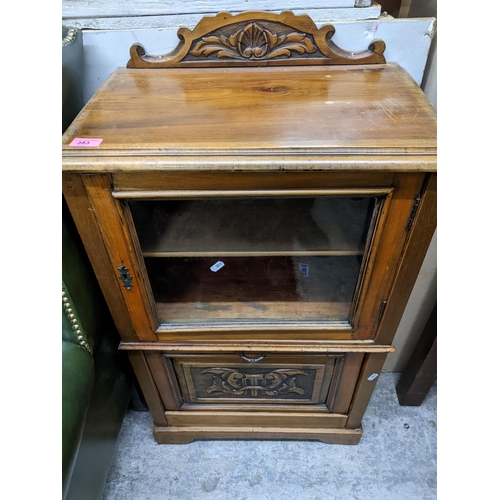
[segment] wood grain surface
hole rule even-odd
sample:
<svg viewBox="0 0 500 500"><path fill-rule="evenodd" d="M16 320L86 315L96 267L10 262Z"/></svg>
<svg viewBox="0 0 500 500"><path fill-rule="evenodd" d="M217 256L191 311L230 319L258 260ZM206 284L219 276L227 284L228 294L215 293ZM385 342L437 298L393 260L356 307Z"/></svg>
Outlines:
<svg viewBox="0 0 500 500"><path fill-rule="evenodd" d="M436 152L436 116L421 90L409 75L396 64L348 67L338 66L260 68L213 68L153 70L117 69L91 100L63 136L63 156L162 154L275 154L290 153L297 154L384 153L416 153L431 154ZM74 138L98 138L103 140L97 148L75 147L69 145Z"/></svg>

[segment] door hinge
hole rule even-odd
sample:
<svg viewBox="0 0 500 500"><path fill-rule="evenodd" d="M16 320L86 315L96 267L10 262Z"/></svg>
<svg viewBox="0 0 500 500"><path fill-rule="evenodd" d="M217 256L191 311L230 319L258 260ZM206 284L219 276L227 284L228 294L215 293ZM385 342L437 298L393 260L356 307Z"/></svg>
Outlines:
<svg viewBox="0 0 500 500"><path fill-rule="evenodd" d="M377 324L379 324L382 318L386 308L387 302L387 300L383 300L381 303L377 318L376 323Z"/></svg>
<svg viewBox="0 0 500 500"><path fill-rule="evenodd" d="M422 197L422 196L423 195L419 194L416 198L409 217L406 224L405 229L408 232L411 228L414 222Z"/></svg>

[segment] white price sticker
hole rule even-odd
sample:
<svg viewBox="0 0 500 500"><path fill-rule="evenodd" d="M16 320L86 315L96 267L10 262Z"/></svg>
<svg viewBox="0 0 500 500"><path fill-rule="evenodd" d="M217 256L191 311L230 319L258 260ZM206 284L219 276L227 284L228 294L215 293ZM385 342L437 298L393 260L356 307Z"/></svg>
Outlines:
<svg viewBox="0 0 500 500"><path fill-rule="evenodd" d="M299 269L303 277L308 277L309 273L309 265L307 264L299 263Z"/></svg>
<svg viewBox="0 0 500 500"><path fill-rule="evenodd" d="M210 269L212 272L216 272L226 265L223 262L219 261L210 267Z"/></svg>

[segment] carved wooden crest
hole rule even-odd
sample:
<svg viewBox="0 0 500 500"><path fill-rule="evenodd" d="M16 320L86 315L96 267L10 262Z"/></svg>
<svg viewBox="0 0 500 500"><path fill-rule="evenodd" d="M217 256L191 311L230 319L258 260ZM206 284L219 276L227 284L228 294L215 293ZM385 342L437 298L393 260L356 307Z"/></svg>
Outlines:
<svg viewBox="0 0 500 500"><path fill-rule="evenodd" d="M349 52L340 48L330 40L336 30L331 24L318 28L308 15L296 15L289 11L284 11L280 14L265 12L245 12L234 16L226 12L204 17L192 31L187 28L180 28L177 33L181 43L170 53L160 56L149 56L142 45L134 44L131 48L127 68L165 68L169 67L238 66L298 65L305 64L374 64L386 62L384 57L385 43L381 40L374 40L364 52Z"/></svg>

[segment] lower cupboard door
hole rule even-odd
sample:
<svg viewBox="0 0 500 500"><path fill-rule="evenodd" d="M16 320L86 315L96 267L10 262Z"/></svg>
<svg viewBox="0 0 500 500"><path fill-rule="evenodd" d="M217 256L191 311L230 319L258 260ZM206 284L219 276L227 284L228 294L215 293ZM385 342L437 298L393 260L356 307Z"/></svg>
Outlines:
<svg viewBox="0 0 500 500"><path fill-rule="evenodd" d="M180 410L279 411L331 412L338 414L347 414L357 382L364 353L309 354L305 355L289 354L254 353L208 354L150 354L149 358L154 378L166 410ZM176 392L176 397L172 397L172 392Z"/></svg>

